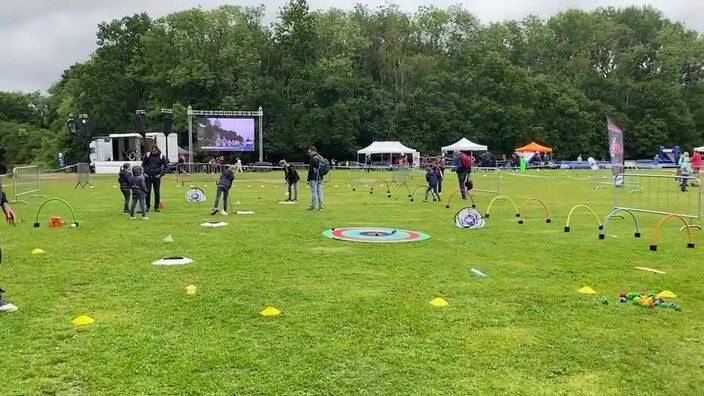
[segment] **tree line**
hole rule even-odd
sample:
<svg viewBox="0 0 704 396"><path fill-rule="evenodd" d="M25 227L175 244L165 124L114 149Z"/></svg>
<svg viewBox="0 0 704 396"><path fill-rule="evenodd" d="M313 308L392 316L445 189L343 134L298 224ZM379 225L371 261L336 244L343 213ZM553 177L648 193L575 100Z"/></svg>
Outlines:
<svg viewBox="0 0 704 396"><path fill-rule="evenodd" d="M97 32L97 49L88 61L70 66L46 94L0 93L0 163L54 162L59 150L71 158L73 146L65 124L68 116L88 113L96 135L134 131L134 110L146 108L150 125L159 125L161 108L174 108L174 129L182 146L187 146L186 106L198 109L249 110L264 109L264 144L266 160L301 160L311 143L329 158L354 158L356 150L376 140L398 140L429 155L437 155L439 148L463 137L487 145L495 153L511 153L514 148L534 140L555 148L555 158L575 158L579 155L608 158L606 115L616 119L625 131L626 158L652 158L660 145L691 147L704 141L704 40L700 34L670 20L652 7L602 8L590 12L570 10L544 20L532 16L519 21L484 24L460 6L443 9L422 6L412 15L391 4L373 9L360 5L351 10L311 11L306 0L292 0L279 11L274 24L264 24L264 7L223 6L214 10L190 9L155 19L142 13L99 24Z"/></svg>

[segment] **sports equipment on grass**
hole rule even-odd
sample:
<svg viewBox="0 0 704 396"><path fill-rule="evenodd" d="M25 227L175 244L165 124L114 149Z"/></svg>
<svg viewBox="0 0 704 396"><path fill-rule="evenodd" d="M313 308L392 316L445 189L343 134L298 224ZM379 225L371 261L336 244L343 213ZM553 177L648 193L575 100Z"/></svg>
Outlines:
<svg viewBox="0 0 704 396"><path fill-rule="evenodd" d="M20 197L26 196L30 196L30 198L46 198L45 195L40 194L39 171L37 166L24 166L22 167L15 167L13 170L13 194L14 196L13 203L21 203L28 204L28 202L20 199Z"/></svg>
<svg viewBox="0 0 704 396"><path fill-rule="evenodd" d="M457 213L454 218L455 224L458 228L469 229L482 229L485 225L485 221L482 216L480 212L473 208L464 208Z"/></svg>
<svg viewBox="0 0 704 396"><path fill-rule="evenodd" d="M66 201L62 199L58 198L52 198L45 201L38 209L35 217L34 228L39 228L40 226L39 219L41 212L46 205L51 202L59 202L65 205L69 210L71 214L73 221L71 227L78 227L79 223L77 222L75 213L71 205Z"/></svg>
<svg viewBox="0 0 704 396"><path fill-rule="evenodd" d="M166 257L156 261L151 264L162 266L168 266L183 265L193 263L192 259L180 256L174 257Z"/></svg>
<svg viewBox="0 0 704 396"><path fill-rule="evenodd" d="M351 227L347 228L336 228L324 231L323 236L333 239L352 242L375 243L398 243L422 241L430 238L430 235L419 232L413 231L373 227Z"/></svg>

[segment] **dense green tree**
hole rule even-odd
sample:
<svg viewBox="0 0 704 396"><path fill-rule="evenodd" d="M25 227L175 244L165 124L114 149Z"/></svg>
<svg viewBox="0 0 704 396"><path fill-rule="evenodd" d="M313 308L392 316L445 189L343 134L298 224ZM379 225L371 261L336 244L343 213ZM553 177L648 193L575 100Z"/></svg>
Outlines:
<svg viewBox="0 0 704 396"><path fill-rule="evenodd" d="M545 20L534 17L485 25L459 5L445 9L422 7L410 15L391 3L375 9L359 5L351 10L311 11L306 0L290 0L270 27L263 24L264 7L225 6L212 10L194 9L177 12L155 20L141 13L98 25L97 50L89 60L67 69L45 98L38 94L0 93L0 161L6 163L51 162L59 150L73 154L65 120L72 115L88 113L98 134L132 129L134 109L147 108L151 130L160 128L160 108L172 107L180 144L187 145L186 107L231 110L264 110L265 152L268 160L303 160L307 146L315 143L328 158L352 158L357 148L378 139L398 140L434 156L440 147L463 136L486 144L500 155L533 139L556 148L558 157L607 156L605 117L613 117L626 129L626 156L633 158L651 158L659 145L693 147L704 142L704 40L700 34L666 18L652 7L603 8L592 11L569 10Z"/></svg>

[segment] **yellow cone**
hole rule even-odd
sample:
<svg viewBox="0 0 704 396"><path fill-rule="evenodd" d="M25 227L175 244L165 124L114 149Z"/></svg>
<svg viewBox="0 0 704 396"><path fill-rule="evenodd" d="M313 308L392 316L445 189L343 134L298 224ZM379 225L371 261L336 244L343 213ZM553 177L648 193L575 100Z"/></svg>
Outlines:
<svg viewBox="0 0 704 396"><path fill-rule="evenodd" d="M37 248L32 250L32 254L36 255L40 254L44 254L45 252L45 251L39 248Z"/></svg>
<svg viewBox="0 0 704 396"><path fill-rule="evenodd" d="M677 296L676 294L671 291L667 290L664 290L655 297L664 298L676 298Z"/></svg>
<svg viewBox="0 0 704 396"><path fill-rule="evenodd" d="M78 326L82 326L92 324L95 320L92 318L88 316L84 315L78 317L73 320L73 323Z"/></svg>
<svg viewBox="0 0 704 396"><path fill-rule="evenodd" d="M185 288L187 295L195 295L196 293L196 286L192 285L190 285L186 287Z"/></svg>
<svg viewBox="0 0 704 396"><path fill-rule="evenodd" d="M270 307L272 306L265 308L264 310L260 312L261 315L265 317L273 317L278 316L281 312L277 309L274 307Z"/></svg>
<svg viewBox="0 0 704 396"><path fill-rule="evenodd" d="M588 286L585 286L578 290L579 293L586 294L595 294L595 292L592 288Z"/></svg>
<svg viewBox="0 0 704 396"><path fill-rule="evenodd" d="M442 298L438 297L429 302L431 303L430 304L436 307L443 307L448 305L448 302Z"/></svg>

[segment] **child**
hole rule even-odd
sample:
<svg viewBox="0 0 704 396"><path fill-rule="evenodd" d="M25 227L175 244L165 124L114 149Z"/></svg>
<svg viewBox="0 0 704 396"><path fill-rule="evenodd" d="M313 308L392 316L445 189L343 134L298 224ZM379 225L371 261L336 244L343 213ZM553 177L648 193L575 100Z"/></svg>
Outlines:
<svg viewBox="0 0 704 396"><path fill-rule="evenodd" d="M234 181L236 167L231 165L223 169L217 188L216 198L215 201L215 205L211 213L211 215L217 214L219 210L218 208L221 196L222 194L223 202L223 210L221 211L221 215L226 216L229 214L227 212L228 208L229 192L231 188Z"/></svg>
<svg viewBox="0 0 704 396"><path fill-rule="evenodd" d="M120 170L118 180L122 194L123 194L124 200L123 214L129 214L129 203L131 192L131 181L132 177L131 166L129 163L125 163Z"/></svg>
<svg viewBox="0 0 704 396"><path fill-rule="evenodd" d="M437 191L439 177L438 172L437 166L432 166L427 169L426 176L426 180L428 183L428 187L426 191L425 196L424 202L428 202L428 196L432 191L433 201L441 201Z"/></svg>
<svg viewBox="0 0 704 396"><path fill-rule="evenodd" d="M149 220L146 214L147 209L146 206L146 199L148 195L148 190L146 186L145 177L142 172L142 166L135 166L132 170L133 176L131 180L132 203L130 213L130 219L135 220L135 210L137 204L139 201L143 220Z"/></svg>
<svg viewBox="0 0 704 396"><path fill-rule="evenodd" d="M288 187L288 197L286 201L293 202L297 202L298 191L297 184L301 178L292 164L288 164L286 160L280 160L279 165L283 167L285 177L285 181Z"/></svg>
<svg viewBox="0 0 704 396"><path fill-rule="evenodd" d="M445 171L444 162L444 158L438 160L437 164L438 181L438 185L437 192L439 196L442 195L442 190L444 178L444 169Z"/></svg>

